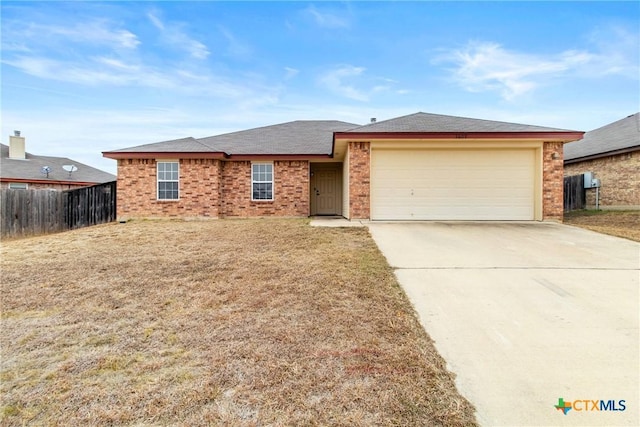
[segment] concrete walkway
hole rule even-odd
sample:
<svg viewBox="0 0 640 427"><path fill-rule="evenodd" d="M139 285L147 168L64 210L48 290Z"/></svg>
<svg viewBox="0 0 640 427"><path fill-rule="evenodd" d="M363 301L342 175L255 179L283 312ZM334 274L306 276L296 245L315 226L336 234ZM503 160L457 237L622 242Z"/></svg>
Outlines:
<svg viewBox="0 0 640 427"><path fill-rule="evenodd" d="M476 406L478 422L485 426L640 426L639 411L640 346L639 333L640 244L568 226L545 223L372 223L368 226L376 242L396 272L397 278L418 312L421 322L454 373L459 391ZM574 406L565 414L554 407L560 398ZM604 407L592 401L605 400ZM625 410L593 410L594 406L600 408Z"/></svg>
<svg viewBox="0 0 640 427"><path fill-rule="evenodd" d="M352 221L342 217L330 217L316 216L311 218L310 222L310 226L319 227L365 227L370 221L358 220L354 220Z"/></svg>

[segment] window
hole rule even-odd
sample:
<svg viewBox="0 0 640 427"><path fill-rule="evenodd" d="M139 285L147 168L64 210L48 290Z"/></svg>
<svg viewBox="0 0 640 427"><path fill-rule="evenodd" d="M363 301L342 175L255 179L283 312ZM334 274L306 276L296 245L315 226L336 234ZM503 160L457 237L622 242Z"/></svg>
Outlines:
<svg viewBox="0 0 640 427"><path fill-rule="evenodd" d="M28 188L28 184L26 183L9 183L8 186L9 189L26 189Z"/></svg>
<svg viewBox="0 0 640 427"><path fill-rule="evenodd" d="M157 162L157 196L158 200L179 200L179 162Z"/></svg>
<svg viewBox="0 0 640 427"><path fill-rule="evenodd" d="M273 200L273 164L269 163L256 163L252 165L252 200Z"/></svg>

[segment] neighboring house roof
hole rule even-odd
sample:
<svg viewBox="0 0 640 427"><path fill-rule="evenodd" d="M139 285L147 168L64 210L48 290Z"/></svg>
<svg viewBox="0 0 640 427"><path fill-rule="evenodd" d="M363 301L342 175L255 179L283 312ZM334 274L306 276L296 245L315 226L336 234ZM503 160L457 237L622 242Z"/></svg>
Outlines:
<svg viewBox="0 0 640 427"><path fill-rule="evenodd" d="M571 143L565 145L564 150L565 163L575 163L581 161L632 151L640 150L640 112L627 117L591 131L585 133L583 140L579 144Z"/></svg>
<svg viewBox="0 0 640 427"><path fill-rule="evenodd" d="M366 133L389 132L393 133L398 132L403 133L454 132L487 132L491 133L502 132L574 132L569 130L529 125L479 119L433 114L418 112L418 113L373 123L369 124L347 131L349 133Z"/></svg>
<svg viewBox="0 0 640 427"><path fill-rule="evenodd" d="M116 180L116 176L68 158L63 157L41 156L29 153L25 153L25 159L15 159L9 158L9 146L4 144L0 144L0 180L5 181L32 182L44 183L87 184L87 185L114 181ZM70 174L61 167L64 165L74 165L79 169ZM50 170L48 179L41 171L44 166L49 166Z"/></svg>
<svg viewBox="0 0 640 427"><path fill-rule="evenodd" d="M106 157L118 158L129 153L219 153L228 156L235 155L331 155L333 145L333 133L350 129L359 125L340 121L294 121L285 123L246 130L198 139L188 138L143 145L104 153Z"/></svg>

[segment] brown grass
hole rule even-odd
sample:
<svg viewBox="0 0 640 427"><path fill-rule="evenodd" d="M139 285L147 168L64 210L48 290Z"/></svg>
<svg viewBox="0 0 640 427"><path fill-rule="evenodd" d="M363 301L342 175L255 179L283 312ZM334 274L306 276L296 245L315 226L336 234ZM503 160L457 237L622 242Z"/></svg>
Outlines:
<svg viewBox="0 0 640 427"><path fill-rule="evenodd" d="M564 217L564 223L587 229L605 234L621 237L640 242L640 211L623 211L583 210L566 213Z"/></svg>
<svg viewBox="0 0 640 427"><path fill-rule="evenodd" d="M413 425L475 426L472 406L456 392L452 376L419 324L412 309L366 229L310 228L305 220L201 221L145 221L105 225L53 235L5 242L2 247L2 318L0 377L1 425L228 425L232 426L283 425Z"/></svg>

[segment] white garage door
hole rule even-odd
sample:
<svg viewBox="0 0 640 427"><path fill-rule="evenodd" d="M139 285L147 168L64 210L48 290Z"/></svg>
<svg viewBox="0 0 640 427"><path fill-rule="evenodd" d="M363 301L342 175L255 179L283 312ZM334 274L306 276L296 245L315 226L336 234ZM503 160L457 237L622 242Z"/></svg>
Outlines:
<svg viewBox="0 0 640 427"><path fill-rule="evenodd" d="M371 168L371 218L375 220L534 220L535 170L535 149L500 149L456 150L447 149L411 150L395 150L373 149Z"/></svg>

